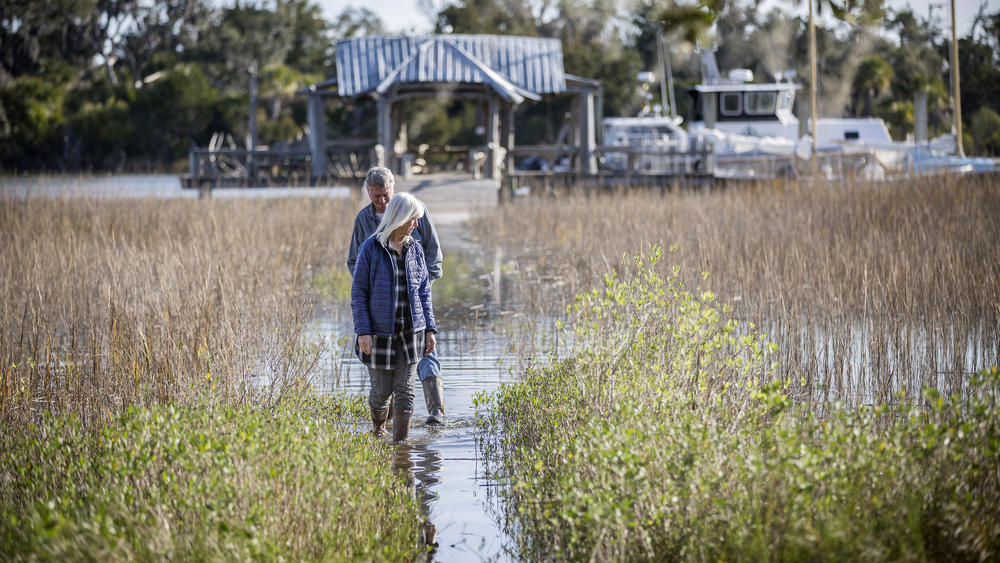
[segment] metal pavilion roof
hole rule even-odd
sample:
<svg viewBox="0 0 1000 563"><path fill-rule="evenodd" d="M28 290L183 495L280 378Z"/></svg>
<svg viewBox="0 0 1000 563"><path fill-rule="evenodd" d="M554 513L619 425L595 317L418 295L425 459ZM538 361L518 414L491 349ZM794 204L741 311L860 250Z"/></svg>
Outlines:
<svg viewBox="0 0 1000 563"><path fill-rule="evenodd" d="M479 83L489 85L510 102L520 103L524 98L539 99L541 95L560 93L566 91L566 76L564 72L560 40L517 36L477 35L434 35L421 37L366 37L343 40L336 44L337 81L340 95L349 97L373 92L384 93L395 84L414 83Z"/></svg>

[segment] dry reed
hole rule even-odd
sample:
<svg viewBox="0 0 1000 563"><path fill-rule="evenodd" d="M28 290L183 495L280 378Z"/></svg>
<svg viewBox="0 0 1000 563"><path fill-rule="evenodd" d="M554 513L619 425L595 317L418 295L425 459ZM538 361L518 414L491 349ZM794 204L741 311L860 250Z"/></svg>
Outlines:
<svg viewBox="0 0 1000 563"><path fill-rule="evenodd" d="M572 296L601 285L602 276L651 244L681 247L672 257L688 287L710 289L742 319L753 323L779 345L780 376L796 381L795 395L809 401L846 400L853 403L890 402L900 391L917 398L925 385L952 393L964 392L968 373L997 363L1000 352L1000 210L1000 180L995 176L922 178L894 184L832 183L827 185L765 184L707 191L552 194L486 211L473 222L477 237L501 248L511 265L529 331L541 318L558 319Z"/></svg>
<svg viewBox="0 0 1000 563"><path fill-rule="evenodd" d="M307 290L311 273L341 269L356 202L304 199L208 201L172 200L22 199L0 198L0 239L4 248L0 279L0 416L14 424L35 420L44 411L78 415L86 424L107 419L128 404L145 405L207 397L212 401L235 405L247 402L251 396L274 403L290 390L307 383L318 353L302 339L303 322L308 320L312 304Z"/></svg>

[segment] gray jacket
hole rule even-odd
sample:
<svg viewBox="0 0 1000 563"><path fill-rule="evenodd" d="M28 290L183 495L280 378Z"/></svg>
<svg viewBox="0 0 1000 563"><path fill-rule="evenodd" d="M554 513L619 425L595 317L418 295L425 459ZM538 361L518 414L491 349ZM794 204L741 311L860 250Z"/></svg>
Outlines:
<svg viewBox="0 0 1000 563"><path fill-rule="evenodd" d="M436 230L426 209L424 215L419 221L411 236L422 246L428 273L431 280L438 280L442 274L442 255ZM374 204L369 204L359 211L355 218L347 262L348 269L353 278L359 248L375 231L380 221L376 218Z"/></svg>

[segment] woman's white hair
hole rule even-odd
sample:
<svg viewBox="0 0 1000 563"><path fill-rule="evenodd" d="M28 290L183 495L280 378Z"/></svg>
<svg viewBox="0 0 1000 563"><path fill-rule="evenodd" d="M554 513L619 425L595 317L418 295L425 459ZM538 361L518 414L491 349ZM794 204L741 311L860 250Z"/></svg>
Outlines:
<svg viewBox="0 0 1000 563"><path fill-rule="evenodd" d="M373 234L383 246L387 245L390 236L394 230L406 224L413 219L423 217L425 208L423 203L409 193L399 193L394 196L387 205L381 221Z"/></svg>

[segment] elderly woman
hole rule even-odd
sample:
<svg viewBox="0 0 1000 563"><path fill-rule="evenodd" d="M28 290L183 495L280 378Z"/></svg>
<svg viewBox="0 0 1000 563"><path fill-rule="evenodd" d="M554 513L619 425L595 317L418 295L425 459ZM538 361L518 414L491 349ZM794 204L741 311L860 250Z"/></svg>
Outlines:
<svg viewBox="0 0 1000 563"><path fill-rule="evenodd" d="M369 370L371 386L369 401L375 436L384 436L390 396L395 393L392 440L397 443L407 439L414 402L414 379L421 356L434 352L436 327L431 300L431 285L423 251L410 235L425 212L423 204L410 194L400 193L391 199L376 230L359 248L353 278L351 297L354 328L357 335L356 354Z"/></svg>

